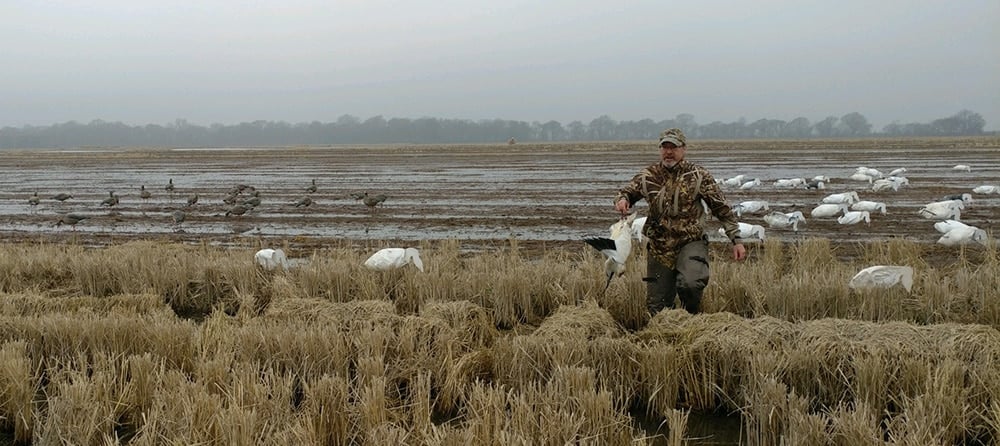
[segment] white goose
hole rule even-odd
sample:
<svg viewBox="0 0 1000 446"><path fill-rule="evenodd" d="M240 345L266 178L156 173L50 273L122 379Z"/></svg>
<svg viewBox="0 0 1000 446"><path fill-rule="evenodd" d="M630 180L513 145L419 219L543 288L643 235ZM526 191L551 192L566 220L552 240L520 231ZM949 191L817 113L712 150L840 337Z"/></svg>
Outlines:
<svg viewBox="0 0 1000 446"><path fill-rule="evenodd" d="M935 230L942 234L945 234L954 229L963 228L969 227L970 226L957 220L949 220L951 219L937 222L934 225Z"/></svg>
<svg viewBox="0 0 1000 446"><path fill-rule="evenodd" d="M739 203L732 208L738 217L740 217L744 214L750 214L769 210L767 201L757 200L751 200Z"/></svg>
<svg viewBox="0 0 1000 446"><path fill-rule="evenodd" d="M739 231L738 235L742 239L758 239L762 241L765 240L765 229L759 225L754 225L741 222L738 223ZM725 228L719 228L718 230L719 234L726 237Z"/></svg>
<svg viewBox="0 0 1000 446"><path fill-rule="evenodd" d="M851 191L849 192L840 193L832 194L828 195L822 199L822 203L833 204L841 204L839 203L850 204L859 201L859 198L857 192Z"/></svg>
<svg viewBox="0 0 1000 446"><path fill-rule="evenodd" d="M810 213L812 217L831 217L835 216L839 213L844 212L844 213L848 212L848 206L845 204L821 204L814 208Z"/></svg>
<svg viewBox="0 0 1000 446"><path fill-rule="evenodd" d="M992 185L981 185L973 188L972 192L979 194L1000 194L1000 186Z"/></svg>
<svg viewBox="0 0 1000 446"><path fill-rule="evenodd" d="M961 171L971 172L971 166L967 165L960 164L958 165L953 166L952 170Z"/></svg>
<svg viewBox="0 0 1000 446"><path fill-rule="evenodd" d="M632 225L636 218L636 214L630 214L629 216L611 225L610 230L610 238L599 237L585 238L584 241L602 253L606 257L604 268L607 279L605 290L610 286L611 279L616 275L621 276L625 271L625 265L631 251Z"/></svg>
<svg viewBox="0 0 1000 446"><path fill-rule="evenodd" d="M866 201L859 201L850 205L850 209L854 211L864 211L873 212L878 211L885 215L887 212L885 203L880 202Z"/></svg>
<svg viewBox="0 0 1000 446"><path fill-rule="evenodd" d="M372 269L385 271L399 268L411 263L420 271L424 271L423 263L420 257L419 252L416 248L408 247L410 248L385 248L380 250L375 253L364 262L364 266Z"/></svg>
<svg viewBox="0 0 1000 446"><path fill-rule="evenodd" d="M870 224L870 215L869 211L851 211L849 212L845 212L842 216L838 218L838 223L845 225L851 225L859 223L863 220L866 224Z"/></svg>
<svg viewBox="0 0 1000 446"><path fill-rule="evenodd" d="M793 231L797 232L798 230L797 225L801 221L798 217L779 212L771 212L763 217L764 221L772 228L784 229L785 228L792 227ZM797 213L801 216L801 211Z"/></svg>
<svg viewBox="0 0 1000 446"><path fill-rule="evenodd" d="M938 220L945 220L949 219L956 220L960 220L961 216L961 210L965 208L962 200L944 200L946 201L933 202L925 205L917 214L927 219Z"/></svg>
<svg viewBox="0 0 1000 446"><path fill-rule="evenodd" d="M904 167L901 167L890 171L888 175L889 177L898 176L906 172L908 170Z"/></svg>
<svg viewBox="0 0 1000 446"><path fill-rule="evenodd" d="M964 244L973 241L985 245L988 237L985 231L974 226L966 226L964 227L956 227L943 234L938 240L937 243L947 246L952 246Z"/></svg>
<svg viewBox="0 0 1000 446"><path fill-rule="evenodd" d="M913 283L913 267L905 266L877 265L860 270L850 281L848 285L851 289L866 288L890 288L898 284L903 286L910 293Z"/></svg>
<svg viewBox="0 0 1000 446"><path fill-rule="evenodd" d="M288 264L286 256L282 249L273 249L267 248L256 251L254 258L256 263L265 270L271 271L279 268L284 269L288 269Z"/></svg>
<svg viewBox="0 0 1000 446"><path fill-rule="evenodd" d="M744 182L740 187L741 190L749 190L761 185L761 181L759 179L755 178L754 180Z"/></svg>

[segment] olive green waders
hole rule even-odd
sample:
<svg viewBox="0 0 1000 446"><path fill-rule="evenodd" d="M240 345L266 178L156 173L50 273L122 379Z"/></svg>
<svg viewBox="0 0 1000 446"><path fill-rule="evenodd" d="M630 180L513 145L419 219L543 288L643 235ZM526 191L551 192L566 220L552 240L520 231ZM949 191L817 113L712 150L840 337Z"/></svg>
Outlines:
<svg viewBox="0 0 1000 446"><path fill-rule="evenodd" d="M676 268L672 269L661 264L651 255L647 256L647 277L642 280L647 281L647 307L651 317L665 308L675 308L674 300L675 296L679 297L682 305L690 313L694 314L700 312L700 303L703 291L709 281L708 248L708 243L706 239L687 243L681 248L676 259Z"/></svg>

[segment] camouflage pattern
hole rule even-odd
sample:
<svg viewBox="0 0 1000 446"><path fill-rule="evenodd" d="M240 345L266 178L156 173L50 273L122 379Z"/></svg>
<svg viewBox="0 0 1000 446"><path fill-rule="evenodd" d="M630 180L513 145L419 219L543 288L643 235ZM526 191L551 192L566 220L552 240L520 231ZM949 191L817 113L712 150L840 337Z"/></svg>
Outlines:
<svg viewBox="0 0 1000 446"><path fill-rule="evenodd" d="M659 141L659 145L661 145L665 142L670 142L679 147L686 146L686 138L684 134L681 129L675 128L671 128L661 132Z"/></svg>
<svg viewBox="0 0 1000 446"><path fill-rule="evenodd" d="M721 222L729 239L735 243L738 238L738 221L725 199L720 187L705 168L683 160L669 169L658 162L647 167L633 178L616 196L615 203L624 198L632 205L644 198L649 205L649 214L642 234L649 238L648 250L650 255L669 268L674 268L678 252L685 244L705 238L705 221L707 217L701 202L705 202L709 211Z"/></svg>

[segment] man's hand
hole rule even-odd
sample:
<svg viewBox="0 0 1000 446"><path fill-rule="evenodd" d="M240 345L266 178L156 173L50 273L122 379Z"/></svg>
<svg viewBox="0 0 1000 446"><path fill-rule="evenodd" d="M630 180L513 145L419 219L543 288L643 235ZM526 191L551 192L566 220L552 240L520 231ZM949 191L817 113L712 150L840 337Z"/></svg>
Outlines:
<svg viewBox="0 0 1000 446"><path fill-rule="evenodd" d="M629 214L630 206L628 200L624 198L615 203L615 209L623 215Z"/></svg>
<svg viewBox="0 0 1000 446"><path fill-rule="evenodd" d="M741 261L745 259L747 254L746 253L746 249L742 243L736 243L733 247L733 256L736 261Z"/></svg>

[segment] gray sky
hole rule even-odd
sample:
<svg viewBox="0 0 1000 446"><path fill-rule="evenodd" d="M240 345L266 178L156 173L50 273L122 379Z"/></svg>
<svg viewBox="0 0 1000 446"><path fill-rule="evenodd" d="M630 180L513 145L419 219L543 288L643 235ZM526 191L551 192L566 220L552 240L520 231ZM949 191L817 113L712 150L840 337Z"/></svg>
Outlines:
<svg viewBox="0 0 1000 446"><path fill-rule="evenodd" d="M83 122L99 119L136 124L164 124L180 117L201 125L259 120L334 121L339 115L487 119L589 121L605 113L615 120L664 119L691 112L699 123L765 118L789 120L802 116L814 121L860 111L878 129L892 121L927 122L968 109L982 114L989 129L1000 129L1000 0L928 0L620 1L340 0L182 1L108 0L68 1L2 0L0 6L0 126L44 125L71 120Z"/></svg>

